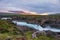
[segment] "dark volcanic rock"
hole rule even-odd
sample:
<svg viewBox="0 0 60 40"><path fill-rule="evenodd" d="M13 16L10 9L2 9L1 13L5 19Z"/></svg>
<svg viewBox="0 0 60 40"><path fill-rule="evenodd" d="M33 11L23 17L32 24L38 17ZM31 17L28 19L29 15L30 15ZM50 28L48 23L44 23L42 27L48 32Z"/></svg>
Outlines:
<svg viewBox="0 0 60 40"><path fill-rule="evenodd" d="M49 36L53 37L54 36L58 34L54 32L48 30L47 32L46 30L46 35Z"/></svg>
<svg viewBox="0 0 60 40"><path fill-rule="evenodd" d="M51 24L53 25L49 25L52 27L60 29L60 24Z"/></svg>
<svg viewBox="0 0 60 40"><path fill-rule="evenodd" d="M60 40L60 35L56 35L55 38L55 40Z"/></svg>

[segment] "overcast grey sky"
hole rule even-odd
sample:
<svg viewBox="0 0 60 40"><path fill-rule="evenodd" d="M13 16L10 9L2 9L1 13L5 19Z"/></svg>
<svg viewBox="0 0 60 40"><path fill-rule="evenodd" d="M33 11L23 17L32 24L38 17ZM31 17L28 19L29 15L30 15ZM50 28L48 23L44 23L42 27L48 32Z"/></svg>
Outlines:
<svg viewBox="0 0 60 40"><path fill-rule="evenodd" d="M26 10L36 12L40 12L38 13L43 12L43 13L46 12L60 12L60 0L0 0L0 11L1 9L5 10L3 9L10 10Z"/></svg>

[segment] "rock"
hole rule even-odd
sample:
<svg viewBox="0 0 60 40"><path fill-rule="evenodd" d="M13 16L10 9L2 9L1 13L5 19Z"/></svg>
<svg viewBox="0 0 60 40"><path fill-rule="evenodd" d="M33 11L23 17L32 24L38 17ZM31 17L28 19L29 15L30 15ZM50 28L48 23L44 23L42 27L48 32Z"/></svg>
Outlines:
<svg viewBox="0 0 60 40"><path fill-rule="evenodd" d="M60 29L60 24L51 24L53 25L49 25L52 27Z"/></svg>
<svg viewBox="0 0 60 40"><path fill-rule="evenodd" d="M46 37L46 35L45 31L37 31L32 34L32 38L35 38L41 35L45 35Z"/></svg>
<svg viewBox="0 0 60 40"><path fill-rule="evenodd" d="M46 30L46 35L49 36L53 37L54 36L58 34L49 30L47 32Z"/></svg>
<svg viewBox="0 0 60 40"><path fill-rule="evenodd" d="M60 40L60 35L56 35L55 38L55 40Z"/></svg>

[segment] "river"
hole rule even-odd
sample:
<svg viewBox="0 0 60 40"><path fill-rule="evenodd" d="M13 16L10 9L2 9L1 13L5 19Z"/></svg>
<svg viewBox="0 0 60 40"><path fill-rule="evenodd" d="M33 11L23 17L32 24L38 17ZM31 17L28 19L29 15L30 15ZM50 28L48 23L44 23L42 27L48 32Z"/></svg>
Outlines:
<svg viewBox="0 0 60 40"><path fill-rule="evenodd" d="M40 25L36 24L32 24L25 22L15 21L13 20L12 22L17 25L20 26L29 27L35 29L39 31L48 31L49 30L55 32L60 32L60 29L49 27L51 26L47 26L44 28Z"/></svg>

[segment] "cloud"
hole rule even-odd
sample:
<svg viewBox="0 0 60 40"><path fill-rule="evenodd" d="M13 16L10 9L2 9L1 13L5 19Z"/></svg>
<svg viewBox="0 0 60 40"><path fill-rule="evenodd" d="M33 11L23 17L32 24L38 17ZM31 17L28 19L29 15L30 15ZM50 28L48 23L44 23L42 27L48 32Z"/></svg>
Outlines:
<svg viewBox="0 0 60 40"><path fill-rule="evenodd" d="M60 12L60 0L0 0L0 9L15 10L26 10L38 12L40 13L41 12Z"/></svg>

